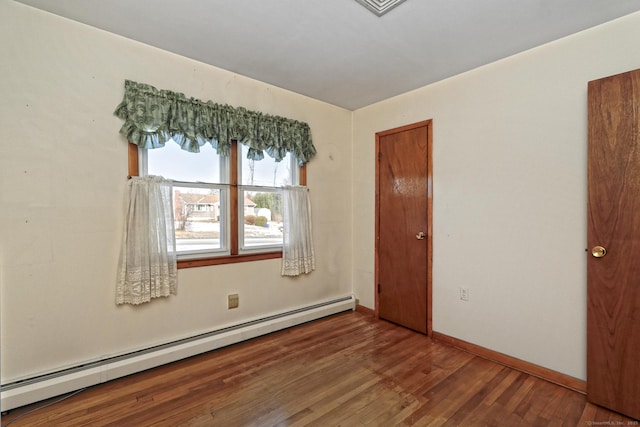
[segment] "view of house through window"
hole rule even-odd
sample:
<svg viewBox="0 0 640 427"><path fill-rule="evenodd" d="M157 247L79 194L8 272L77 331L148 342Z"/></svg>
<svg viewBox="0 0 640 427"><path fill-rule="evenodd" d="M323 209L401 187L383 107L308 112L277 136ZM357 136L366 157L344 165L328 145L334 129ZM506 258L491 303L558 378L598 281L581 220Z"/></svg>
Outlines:
<svg viewBox="0 0 640 427"><path fill-rule="evenodd" d="M298 183L298 167L291 153L279 162L265 154L264 160L247 160L248 147L238 143L238 177L231 177L230 158L219 156L209 144L200 147L200 153L191 153L181 149L176 143L169 141L164 148L146 150L141 157L141 170L150 175L159 175L174 181L174 191L173 204L178 256L182 259L230 255L230 236L237 235L239 253L263 252L280 250L283 242L282 198L280 188L285 185L292 185ZM237 194L238 206L231 206L233 183L237 183ZM235 215L238 219L236 229L232 231L230 218Z"/></svg>
<svg viewBox="0 0 640 427"><path fill-rule="evenodd" d="M239 198L243 204L244 217L240 229L240 245L244 250L266 247L281 247L283 239L282 196L279 188L285 185L291 185L297 181L296 166L292 161L292 157L289 153L282 161L277 162L266 154L263 159L258 161L247 159L248 147L240 144L239 157L239 180L240 185Z"/></svg>
<svg viewBox="0 0 640 427"><path fill-rule="evenodd" d="M198 187L174 185L174 195L173 200L176 235L176 248L178 252L225 251L224 230L221 225L224 221L221 213L222 199L221 195L226 194L224 190L208 187Z"/></svg>

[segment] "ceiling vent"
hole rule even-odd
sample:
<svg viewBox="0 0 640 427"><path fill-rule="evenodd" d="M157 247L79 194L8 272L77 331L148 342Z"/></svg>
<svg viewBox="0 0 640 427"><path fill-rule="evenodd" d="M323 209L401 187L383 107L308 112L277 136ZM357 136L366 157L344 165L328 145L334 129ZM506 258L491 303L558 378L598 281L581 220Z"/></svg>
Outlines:
<svg viewBox="0 0 640 427"><path fill-rule="evenodd" d="M406 0L355 0L364 6L379 17L383 15L389 11L405 1Z"/></svg>

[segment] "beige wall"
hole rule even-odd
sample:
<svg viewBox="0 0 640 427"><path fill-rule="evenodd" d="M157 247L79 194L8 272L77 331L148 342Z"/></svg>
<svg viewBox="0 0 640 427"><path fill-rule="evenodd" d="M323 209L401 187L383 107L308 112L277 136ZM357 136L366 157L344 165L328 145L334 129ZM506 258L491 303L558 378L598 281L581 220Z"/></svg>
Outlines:
<svg viewBox="0 0 640 427"><path fill-rule="evenodd" d="M227 325L351 293L351 204L350 183L352 112L45 13L8 0L0 0L0 120L0 276L1 286L2 382L9 382L19 378L152 345ZM115 278L123 219L122 202L127 173L127 145L118 132L122 122L112 114L122 97L126 78L196 97L309 122L318 153L307 168L313 209L318 271L300 279L280 278L278 260L180 270L178 295L139 307L115 306ZM240 296L240 309L227 311L226 294L238 292Z"/></svg>
<svg viewBox="0 0 640 427"><path fill-rule="evenodd" d="M0 262L3 382L151 345L354 291L361 304L373 308L374 152L375 132L427 119L434 119L434 231L433 322L434 330L580 378L585 379L586 305L586 84L590 80L640 67L640 14L635 14L386 101L351 112L11 2L0 0L0 132ZM305 121L310 124L319 155L308 165L319 268L315 273L297 280L279 278L278 260L183 270L179 274L179 296L138 307L115 307L114 285L122 222L121 203L127 171L125 142L117 132L122 122L111 114L121 98L126 78L195 96ZM241 309L225 310L227 293L240 293ZM471 301L460 302L458 287L469 287Z"/></svg>
<svg viewBox="0 0 640 427"><path fill-rule="evenodd" d="M374 240L374 155L375 132L433 118L434 205L433 330L583 379L586 375L586 219L587 81L640 67L640 12L615 21L397 97L357 110L354 114L354 156L353 183L354 223L354 290L361 303L373 308ZM459 287L470 288L470 302L459 301Z"/></svg>

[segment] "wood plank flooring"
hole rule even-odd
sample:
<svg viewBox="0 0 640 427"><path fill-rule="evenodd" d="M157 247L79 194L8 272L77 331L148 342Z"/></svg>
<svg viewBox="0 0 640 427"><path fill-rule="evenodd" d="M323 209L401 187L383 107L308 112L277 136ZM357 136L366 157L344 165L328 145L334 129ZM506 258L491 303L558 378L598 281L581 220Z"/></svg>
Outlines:
<svg viewBox="0 0 640 427"><path fill-rule="evenodd" d="M392 426L398 425L429 426L555 426L638 425L636 421L587 403L584 395L486 360L436 341L425 336L361 313L349 312L316 321L87 389L63 401L31 413L26 413L46 402L16 409L3 416L1 425L22 426Z"/></svg>

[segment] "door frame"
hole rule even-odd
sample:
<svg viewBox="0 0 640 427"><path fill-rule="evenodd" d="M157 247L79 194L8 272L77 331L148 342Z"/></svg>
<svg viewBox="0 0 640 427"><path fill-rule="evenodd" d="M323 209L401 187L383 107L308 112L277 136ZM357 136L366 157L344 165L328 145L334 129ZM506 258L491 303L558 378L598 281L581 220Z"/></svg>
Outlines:
<svg viewBox="0 0 640 427"><path fill-rule="evenodd" d="M432 337L432 274L433 252L433 164L432 147L433 143L432 130L432 119L419 122L383 131L376 133L375 158L375 258L374 281L375 308L374 313L376 318L379 318L379 296L378 292L379 274L379 243L380 239L379 212L380 173L379 168L380 138L386 136L397 133L422 127L427 127L427 234L427 281L426 285L427 289L427 336Z"/></svg>

